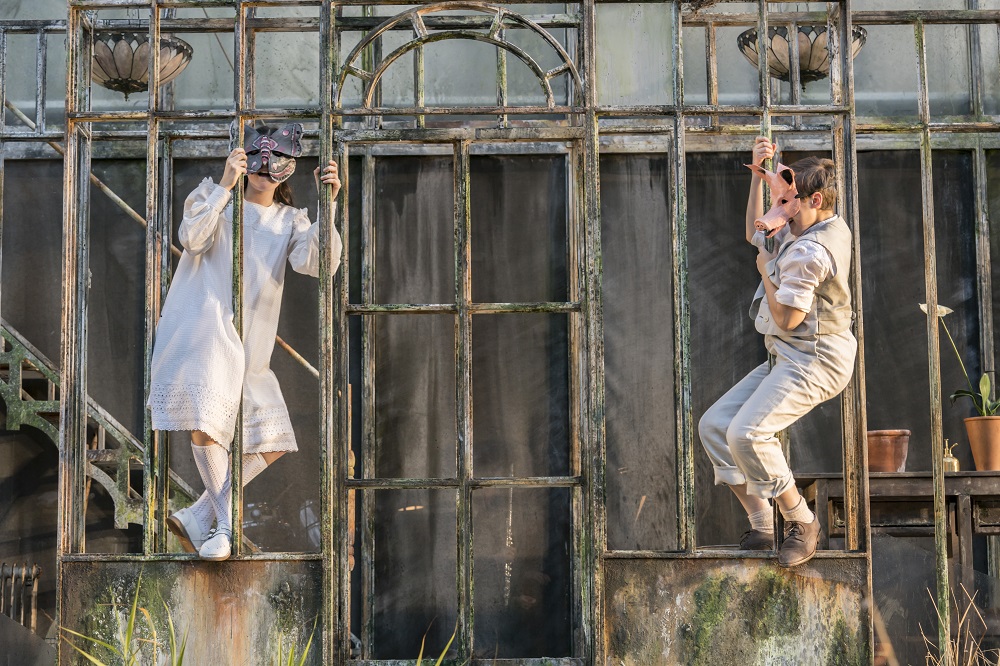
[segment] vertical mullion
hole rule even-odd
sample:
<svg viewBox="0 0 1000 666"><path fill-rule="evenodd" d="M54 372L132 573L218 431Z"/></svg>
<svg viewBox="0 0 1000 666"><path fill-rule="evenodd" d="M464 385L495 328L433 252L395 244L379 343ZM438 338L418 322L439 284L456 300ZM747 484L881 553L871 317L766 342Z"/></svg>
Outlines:
<svg viewBox="0 0 1000 666"><path fill-rule="evenodd" d="M157 288L155 308L158 316L167 292L170 277L172 202L171 196L173 179L173 141L168 137L163 140L158 179L159 206L155 220L157 240L155 249L157 253L156 266L158 271L156 279ZM166 548L166 516L169 511L169 434L161 433L157 442L156 468L157 482L154 493L157 504L161 508L156 517L156 552L164 552ZM161 108L165 100L161 96L158 102ZM151 354L152 345L148 348Z"/></svg>
<svg viewBox="0 0 1000 666"><path fill-rule="evenodd" d="M159 254L157 246L159 238L157 186L158 182L159 160L157 153L159 134L159 121L155 115L158 103L158 79L160 60L160 11L156 0L151 1L148 35L150 45L148 71L149 82L146 154L146 204L145 275L144 354L144 403L148 401L153 344L159 309ZM144 408L144 425L143 430L144 452L143 496L144 500L143 529L143 554L148 555L157 551L157 517L163 515L165 507L159 504L160 498L156 491L160 484L159 457L162 438L152 430L149 410Z"/></svg>
<svg viewBox="0 0 1000 666"><path fill-rule="evenodd" d="M938 301L936 278L936 249L934 223L931 138L929 129L930 117L928 93L925 34L923 22L919 20L914 23L914 31L917 59L921 131L920 154L921 159L922 219L925 258L924 271L927 309L926 326L928 342L928 356L932 470L934 482L936 585L937 606L940 610L939 627L939 650L942 661L950 661L950 597L947 554L948 530L944 491L944 480L939 346Z"/></svg>
<svg viewBox="0 0 1000 666"><path fill-rule="evenodd" d="M232 207L232 297L233 322L240 339L244 339L243 291L244 248L243 243L243 179L237 179L237 185L233 188ZM237 146L243 146L245 114L247 106L247 63L249 55L246 50L247 22L245 0L237 0L234 30L234 100L236 107L235 121L237 125ZM243 390L241 386L241 395L231 449L232 525L232 540L233 556L238 557L243 553L242 534L242 471L244 411L243 406Z"/></svg>
<svg viewBox="0 0 1000 666"><path fill-rule="evenodd" d="M843 459L845 490L845 507L847 511L846 550L865 552L865 584L868 595L872 589L872 571L869 494L866 439L867 421L866 409L867 397L865 370L865 344L863 322L861 243L861 231L859 219L857 159L854 108L853 32L851 0L843 0L843 5L827 4L828 35L840 40L831 44L831 53L840 56L831 58L831 80L832 100L837 106L845 103L850 112L837 116L833 149L842 151L834 156L838 169L839 211L849 211L852 236L851 283L857 344L854 374L841 399L842 411L842 431L845 439ZM871 608L865 619L868 654L874 654L874 637ZM839 32L828 18L839 9Z"/></svg>
<svg viewBox="0 0 1000 666"><path fill-rule="evenodd" d="M6 133L5 111L6 105L6 70L7 48L7 32L0 29L0 137Z"/></svg>
<svg viewBox="0 0 1000 666"><path fill-rule="evenodd" d="M758 52L758 75L760 91L759 99L762 108L761 121L761 134L773 140L771 133L770 94L770 77L768 72L767 53L767 42L768 26L766 0L758 0L757 48ZM769 208L769 188L763 188L764 210ZM773 250L773 239L766 239L765 244L769 252ZM765 168L768 166L765 160ZM783 449L787 448L783 444Z"/></svg>
<svg viewBox="0 0 1000 666"><path fill-rule="evenodd" d="M601 255L600 251L601 221L599 186L599 154L600 146L599 119L596 110L598 104L596 46L596 0L583 0L579 43L584 82L583 101L585 111L580 118L584 128L580 165L582 172L582 201L584 296L581 300L585 331L586 375L585 416L583 432L581 479L586 514L580 518L587 527L581 537L584 549L578 555L587 583L581 590L582 626L592 628L584 638L584 652L580 655L586 663L602 663L606 660L602 606L603 584L602 554L606 551L606 496L604 397L604 350L603 339Z"/></svg>
<svg viewBox="0 0 1000 666"><path fill-rule="evenodd" d="M708 103L713 106L718 106L718 65L717 60L718 56L717 45L717 30L714 22L709 21L706 26L706 47L707 69ZM710 116L710 127L714 128L718 126L719 122L719 116L714 114ZM680 110L681 106L680 103L675 98L674 103Z"/></svg>
<svg viewBox="0 0 1000 666"><path fill-rule="evenodd" d="M995 366L994 350L992 285L990 235L988 205L986 156L981 141L977 141L977 146L974 153L974 188L976 225L976 248L980 335L980 353L982 372L987 373L993 371Z"/></svg>
<svg viewBox="0 0 1000 666"><path fill-rule="evenodd" d="M60 432L59 527L57 555L85 552L85 537L84 483L86 475L87 289L89 281L87 224L89 198L86 191L90 166L89 153L90 136L82 124L67 119L63 182L63 246L61 330L61 367L63 375L60 390ZM66 105L68 113L86 110L88 96L85 91L89 78L90 43L82 11L70 8L67 26L67 82Z"/></svg>
<svg viewBox="0 0 1000 666"><path fill-rule="evenodd" d="M678 547L685 552L691 553L696 549L695 478L693 441L691 419L690 354L690 320L688 308L686 231L687 227L685 141L684 92L683 85L682 16L678 5L671 7L674 37L673 52L673 84L675 103L677 110L674 121L674 136L671 153L673 163L671 186L673 190L671 201L672 283L674 319L675 374L674 378L676 467L678 476L677 517Z"/></svg>
<svg viewBox="0 0 1000 666"><path fill-rule="evenodd" d="M4 217L3 210L4 192L5 170L5 154L4 149L0 146L0 275L2 275L3 245L3 227ZM0 281L0 303L2 303L2 281ZM0 100L0 115L3 114L2 100ZM0 306L0 319L2 319L2 306ZM0 350L4 343L0 340ZM2 49L2 44L0 44L0 49ZM0 77L2 77L2 72L0 72Z"/></svg>
<svg viewBox="0 0 1000 666"><path fill-rule="evenodd" d="M245 46L247 53L245 64L246 70L244 82L245 88L245 108L256 110L256 77L255 73L256 57L256 30L248 25L245 40ZM246 8L246 18L248 22L256 18L257 7L252 5Z"/></svg>
<svg viewBox="0 0 1000 666"><path fill-rule="evenodd" d="M376 412L375 379L376 347L375 342L376 326L375 315L367 314L361 316L362 324L361 346L362 366L362 382L361 415L363 432L361 446L362 478L371 479L377 476L376 445ZM375 559L376 491L368 490L362 493L362 514L364 521L361 559L362 611L361 638L364 658L373 658L375 627L374 612L376 600L375 579ZM375 301L375 237L374 214L375 192L375 161L370 144L364 148L362 179L361 224L361 298L364 305L372 305Z"/></svg>
<svg viewBox="0 0 1000 666"><path fill-rule="evenodd" d="M324 587L322 596L323 610L322 655L323 663L346 663L350 653L350 575L347 555L349 531L348 503L345 487L350 439L349 415L350 403L346 309L349 277L349 189L348 146L340 143L339 160L342 189L342 239L343 243L341 281L337 290L329 248L330 239L337 232L334 222L335 202L328 188L320 187L318 208L320 243L319 289L320 432L321 512ZM338 8L324 1L320 10L320 90L332 91L335 85L340 43L336 20ZM320 96L321 107L319 164L325 164L334 157L334 135L340 119L334 115L334 99L329 93Z"/></svg>
<svg viewBox="0 0 1000 666"><path fill-rule="evenodd" d="M505 107L508 105L508 77L507 54L505 49L496 46L497 64L497 98L498 106ZM509 126L509 119L507 113L501 113L498 119L498 127L503 128ZM503 42L505 35L505 31L502 27L498 32L498 38Z"/></svg>
<svg viewBox="0 0 1000 666"><path fill-rule="evenodd" d="M853 114L844 114L836 117L833 129L834 158L838 169L838 210L850 212L850 222L853 239L851 277L851 285L853 308L856 315L856 335L858 347L853 378L841 397L842 415L842 432L844 436L843 465L845 472L845 510L847 521L845 540L846 551L870 552L870 526L868 496L866 432L866 391L864 361L864 340L861 314L863 310L860 247L861 235L857 197L857 171L856 138ZM835 24L830 18L838 6L830 2L828 6L828 29L831 64L830 74L833 104L854 107L853 59L851 46L853 30L849 5L839 15L841 20ZM870 558L866 576L870 585L871 580Z"/></svg>
<svg viewBox="0 0 1000 666"><path fill-rule="evenodd" d="M6 130L5 122L6 80L6 73L7 35L6 31L0 30L0 137L3 136ZM2 274L2 251L3 213L3 198L5 166L5 156L3 148L0 146L0 274ZM0 284L0 297L2 297L2 284Z"/></svg>
<svg viewBox="0 0 1000 666"><path fill-rule="evenodd" d="M983 117L982 84L980 78L983 73L980 37L981 30L978 23L971 23L966 26L970 47L969 68L971 87L971 110L973 115L977 120ZM967 0L967 7L971 10L979 9L979 0Z"/></svg>
<svg viewBox="0 0 1000 666"><path fill-rule="evenodd" d="M455 292L455 298L458 311L456 325L456 403L458 443L457 462L458 478L456 524L458 549L457 586L459 609L459 658L463 660L471 659L473 652L473 559L472 491L469 483L473 477L472 379L471 375L472 343L472 324L469 306L471 301L470 142L463 139L455 144L454 165Z"/></svg>
<svg viewBox="0 0 1000 666"><path fill-rule="evenodd" d="M421 109L425 103L425 82L424 59L424 49L423 45L419 45L414 50L414 106ZM424 128L426 125L426 120L423 114L416 115L416 128Z"/></svg>
<svg viewBox="0 0 1000 666"><path fill-rule="evenodd" d="M47 34L44 30L40 30L37 35L36 64L36 84L37 88L36 97L35 122L36 126L35 131L40 134L44 134L46 130L45 121L46 89L47 49Z"/></svg>
<svg viewBox="0 0 1000 666"><path fill-rule="evenodd" d="M799 42L798 38L799 30L799 23L793 20L788 29L788 41L790 52L790 66L789 77L791 104L797 106L801 104L801 93L802 89L801 76ZM802 116L793 116L793 126L796 130L801 129L802 121ZM829 39L833 36L828 24L827 34ZM831 48L830 55L831 60L837 57Z"/></svg>
<svg viewBox="0 0 1000 666"><path fill-rule="evenodd" d="M588 654L589 614L585 601L590 597L584 592L589 583L588 568L580 557L591 550L587 545L587 495L581 485L571 487L571 523L573 527L571 570L572 593L571 606L574 616L582 619L574 626L572 641L574 655ZM569 374L570 475L580 477L584 466L582 441L587 428L584 422L586 412L585 349L585 319L578 313L570 313L568 319L570 376ZM566 157L567 167L567 270L568 282L567 301L581 302L581 285L586 283L582 272L583 262L580 252L583 235L580 226L584 216L579 203L584 189L583 170L580 160L581 148L579 142L573 142Z"/></svg>

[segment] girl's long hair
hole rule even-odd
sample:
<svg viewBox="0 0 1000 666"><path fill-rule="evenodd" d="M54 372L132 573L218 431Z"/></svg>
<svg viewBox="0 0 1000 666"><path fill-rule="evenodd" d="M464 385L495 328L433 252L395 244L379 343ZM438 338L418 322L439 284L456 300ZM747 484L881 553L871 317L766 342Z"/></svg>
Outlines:
<svg viewBox="0 0 1000 666"><path fill-rule="evenodd" d="M274 193L274 199L280 203L290 206L294 206L292 188L287 180L278 185ZM256 128L256 131L262 134L268 134L276 128L270 126L264 125ZM244 176L244 190L246 189L248 176Z"/></svg>
<svg viewBox="0 0 1000 666"><path fill-rule="evenodd" d="M287 180L279 184L274 193L274 199L278 202L290 206L294 206L293 199L293 191ZM243 185L245 191L248 184L248 176L244 175Z"/></svg>

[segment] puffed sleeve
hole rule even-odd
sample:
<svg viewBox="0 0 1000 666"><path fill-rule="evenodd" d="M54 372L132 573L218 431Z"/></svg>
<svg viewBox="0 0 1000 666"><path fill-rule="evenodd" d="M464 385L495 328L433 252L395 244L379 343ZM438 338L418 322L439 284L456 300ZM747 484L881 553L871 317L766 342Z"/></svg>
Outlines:
<svg viewBox="0 0 1000 666"><path fill-rule="evenodd" d="M293 222L293 231L290 246L289 261L293 269L297 272L315 277L319 276L319 223L310 223L306 209L297 212ZM342 248L342 240L334 228L334 232L330 240L330 259L334 274L339 267ZM335 202L334 207L334 217L337 209Z"/></svg>
<svg viewBox="0 0 1000 666"><path fill-rule="evenodd" d="M196 255L204 252L212 246L219 223L219 219L231 196L230 191L214 183L211 178L205 178L202 182L185 200L183 217L178 234L179 241L185 249Z"/></svg>
<svg viewBox="0 0 1000 666"><path fill-rule="evenodd" d="M812 308L814 293L819 284L835 274L835 267L828 251L820 244L804 240L796 243L781 259L781 283L775 294L775 300L784 305L808 313Z"/></svg>

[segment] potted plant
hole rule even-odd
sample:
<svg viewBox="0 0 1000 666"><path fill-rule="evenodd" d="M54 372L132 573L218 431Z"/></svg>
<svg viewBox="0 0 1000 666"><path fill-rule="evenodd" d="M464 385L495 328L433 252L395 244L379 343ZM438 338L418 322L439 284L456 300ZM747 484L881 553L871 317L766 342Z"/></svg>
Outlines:
<svg viewBox="0 0 1000 666"><path fill-rule="evenodd" d="M938 305L937 315L957 358L968 385L968 389L960 389L951 394L950 398L953 404L958 398L965 397L972 400L978 415L964 419L970 444L977 470L1000 470L1000 416L996 415L1000 407L1000 400L993 399L993 387L988 373L984 372L979 379L977 387L973 385L949 330L944 322L944 316L953 312L950 308ZM920 304L921 309L926 313L928 310L926 304Z"/></svg>

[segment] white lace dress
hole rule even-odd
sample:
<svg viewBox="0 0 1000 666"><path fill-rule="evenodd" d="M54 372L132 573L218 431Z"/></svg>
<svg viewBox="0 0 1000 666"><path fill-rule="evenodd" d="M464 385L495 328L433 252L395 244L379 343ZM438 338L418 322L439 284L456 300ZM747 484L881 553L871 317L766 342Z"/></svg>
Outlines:
<svg viewBox="0 0 1000 666"><path fill-rule="evenodd" d="M236 417L242 393L244 413L244 452L297 451L291 420L276 378L269 365L275 341L287 262L298 272L317 277L319 265L319 224L311 224L306 211L277 203L267 207L245 201L244 209L244 341L240 340L232 319L232 208L229 204L230 192L206 178L187 198L178 238L184 249L173 277L157 328L151 367L150 406L154 430L201 430L228 449L234 437ZM339 265L342 241L335 233L330 240L332 261Z"/></svg>

